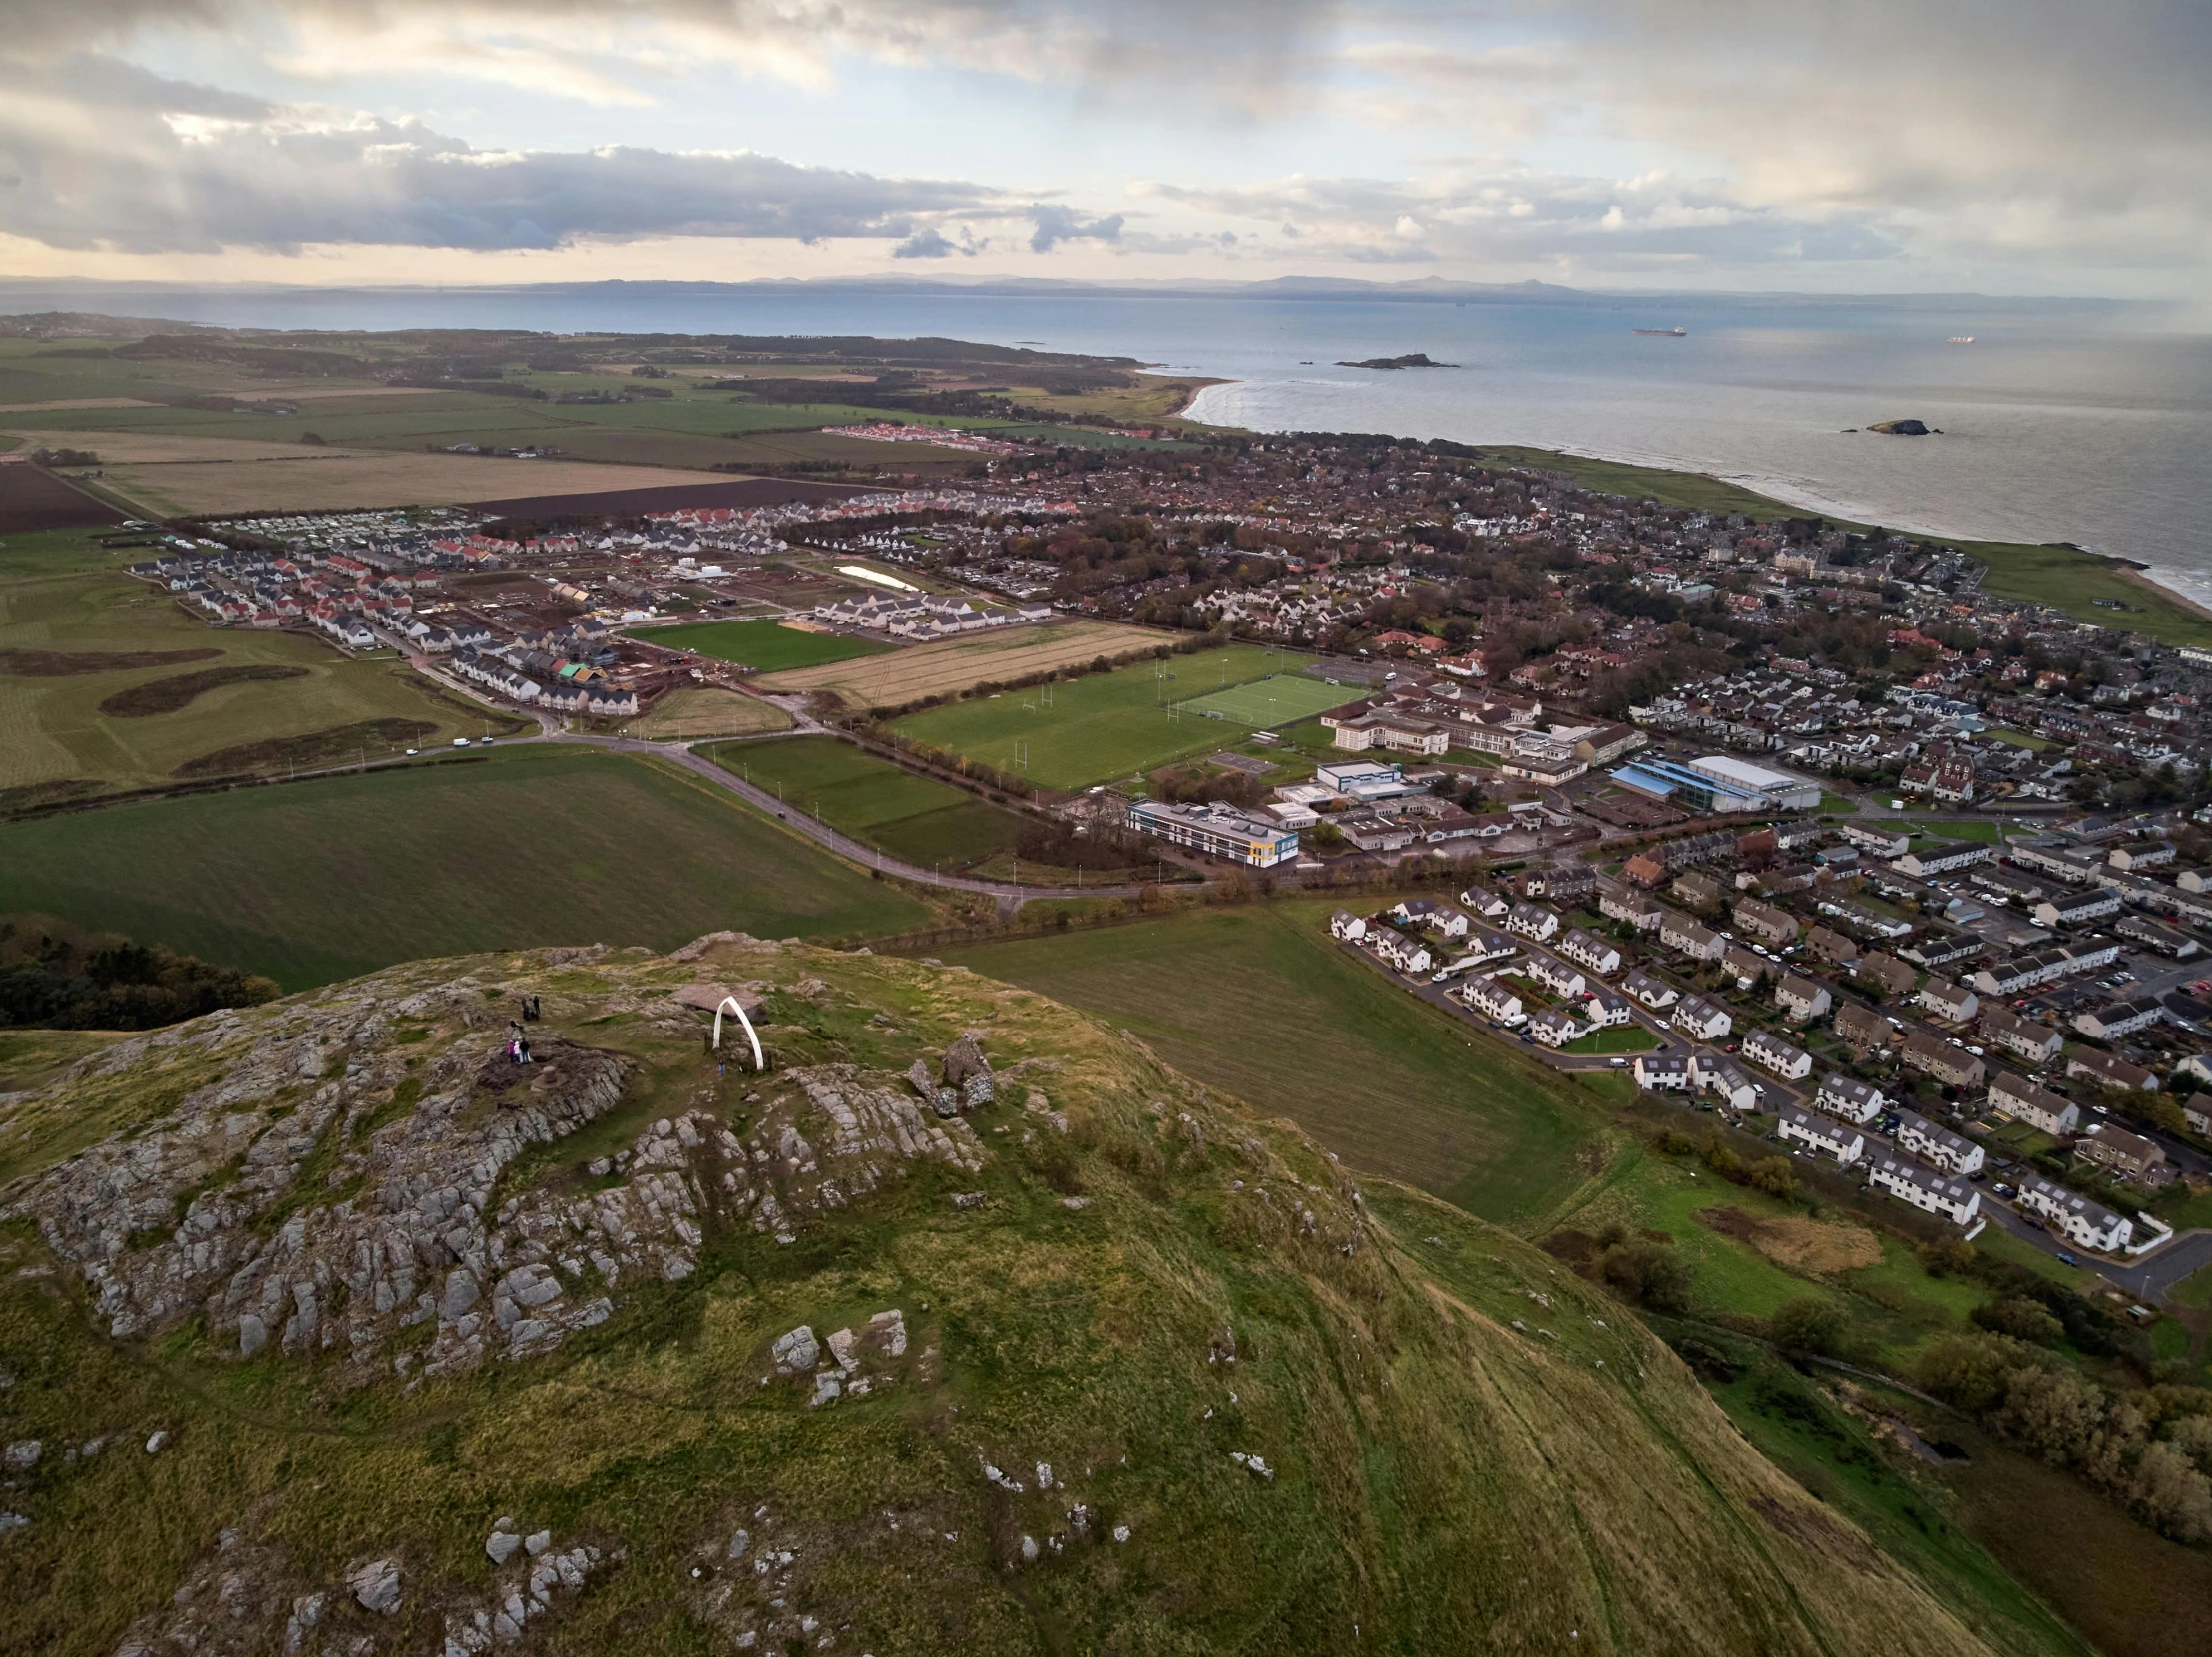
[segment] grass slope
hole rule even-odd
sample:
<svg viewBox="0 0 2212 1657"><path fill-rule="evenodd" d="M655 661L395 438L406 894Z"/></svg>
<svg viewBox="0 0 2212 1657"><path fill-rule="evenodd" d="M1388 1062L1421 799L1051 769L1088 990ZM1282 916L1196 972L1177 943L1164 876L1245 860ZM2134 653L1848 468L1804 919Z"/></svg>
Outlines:
<svg viewBox="0 0 2212 1657"><path fill-rule="evenodd" d="M1018 844L1024 825L1020 816L946 783L915 775L852 744L830 736L802 736L772 741L733 744L707 751L715 763L761 787L778 790L792 810L813 816L855 839L917 866L960 869Z"/></svg>
<svg viewBox="0 0 2212 1657"><path fill-rule="evenodd" d="M1221 745L1221 724L1172 706L1283 671L1299 659L1260 646L1234 645L1161 662L1138 664L1031 690L1013 691L917 713L897 722L896 729L923 742L1004 769L1016 769L1025 744L1028 776L1050 787L1073 788L1132 775Z"/></svg>
<svg viewBox="0 0 2212 1657"><path fill-rule="evenodd" d="M604 940L666 947L708 929L829 937L894 931L926 922L926 906L837 862L704 783L631 758L570 751L515 749L480 762L426 765L0 825L0 912L40 911L268 975L289 988L318 984L428 953Z"/></svg>
<svg viewBox="0 0 2212 1657"><path fill-rule="evenodd" d="M636 637L666 648L688 651L769 672L888 653L896 647L889 643L837 634L809 632L766 620L708 622L637 629Z"/></svg>
<svg viewBox="0 0 2212 1657"><path fill-rule="evenodd" d="M1322 929L1331 904L1300 900L951 951L947 958L1124 1025L1187 1073L1287 1114L1354 1164L1421 1186L1490 1220L1529 1227L1549 1214L1588 1177L1581 1158L1596 1156L1600 1116L1575 1086L1494 1041L1480 1039L1333 945Z"/></svg>
<svg viewBox="0 0 2212 1657"><path fill-rule="evenodd" d="M184 1618L176 1585L203 1576L227 1643L275 1649L295 1597L328 1588L318 1641L436 1650L449 1612L497 1599L483 1538L499 1513L605 1551L583 1590L553 1589L530 1638L552 1652L685 1653L736 1649L737 1630L783 1612L773 1649L939 1653L1332 1651L1980 1657L1998 1648L1748 1448L1678 1362L1632 1316L1510 1236L1408 1190L1377 1190L1375 1214L1314 1145L1161 1067L1140 1046L1036 998L907 963L814 951L722 948L701 962L557 963L542 956L417 965L345 993L352 1057L384 1074L455 1055L467 1073L486 1038L439 990L458 974L543 996L557 1027L640 1061L634 1090L600 1124L532 1150L504 1188L588 1189L585 1161L682 1108L746 1134L750 1093L795 1091L783 1077L716 1076L688 1023L639 1015L695 974L765 983L779 1045L895 1078L905 1062L977 1028L1001 1068L1028 1066L973 1122L989 1160L960 1180L987 1202L958 1210L934 1166L789 1215L790 1245L742 1223L703 1231L682 1280L625 1279L612 1318L550 1354L403 1387L385 1364L270 1348L243 1363L181 1316L142 1339L110 1340L28 1225L0 1235L0 1328L12 1429L55 1448L12 1495L32 1516L0 1552L0 1647L75 1657L115 1651L139 1618ZM289 1073L251 1045L293 1007L255 1011L219 1039L144 1052L133 1069L24 1106L34 1163L101 1129L136 1134L191 1090L221 1079L243 1110L286 1117ZM801 1322L825 1332L885 1305L904 1308L912 1348L887 1388L810 1410L803 1383L761 1381L771 1340ZM402 1562L399 1605L371 1619L340 1585L350 1567L382 1556ZM363 1135L393 1145L444 1120L431 1100L397 1100ZM1068 1120L1065 1138L1014 1096L1033 1086ZM100 1434L109 1450L72 1462L58 1451ZM158 1457L137 1448L156 1424L170 1437ZM1263 1455L1272 1476L1255 1477L1231 1453Z"/></svg>

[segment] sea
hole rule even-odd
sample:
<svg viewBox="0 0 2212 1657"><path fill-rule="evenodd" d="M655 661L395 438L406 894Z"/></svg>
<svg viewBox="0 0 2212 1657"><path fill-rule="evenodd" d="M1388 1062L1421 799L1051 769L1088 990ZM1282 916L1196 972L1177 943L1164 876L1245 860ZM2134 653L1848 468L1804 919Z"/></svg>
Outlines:
<svg viewBox="0 0 2212 1657"><path fill-rule="evenodd" d="M2212 335L2178 330L2171 310L2113 303L1961 297L1646 296L1544 289L1456 298L1353 292L1149 290L833 283L600 283L508 288L200 288L0 283L0 311L74 309L231 325L298 328L482 327L695 333L930 335L1136 358L1163 371L1216 377L1189 409L1195 419L1265 431L1351 431L1545 448L1713 474L1820 513L1937 536L2075 545L2131 560L2176 593L2212 605ZM1445 367L1381 371L1342 364L1419 352ZM1940 435L1901 438L1866 430L1875 421L1919 418Z"/></svg>

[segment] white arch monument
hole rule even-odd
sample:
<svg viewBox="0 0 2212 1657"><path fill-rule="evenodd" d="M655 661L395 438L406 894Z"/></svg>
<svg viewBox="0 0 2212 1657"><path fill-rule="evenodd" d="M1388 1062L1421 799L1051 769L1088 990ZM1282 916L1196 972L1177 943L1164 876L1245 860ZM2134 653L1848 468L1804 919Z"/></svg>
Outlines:
<svg viewBox="0 0 2212 1657"><path fill-rule="evenodd" d="M712 1042L717 1051L720 1044L724 1010L735 1012L747 1036L757 1071L765 1071L764 1055L755 1031L741 1005L734 996L725 996L715 1010Z"/></svg>

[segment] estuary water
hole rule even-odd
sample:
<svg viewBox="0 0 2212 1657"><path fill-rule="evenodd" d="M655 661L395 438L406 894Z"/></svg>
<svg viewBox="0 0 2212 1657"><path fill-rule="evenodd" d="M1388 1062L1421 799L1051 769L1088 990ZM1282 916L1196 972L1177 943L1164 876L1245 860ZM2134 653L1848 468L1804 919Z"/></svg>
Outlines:
<svg viewBox="0 0 2212 1657"><path fill-rule="evenodd" d="M786 334L931 335L1140 358L1164 369L1221 377L1191 408L1195 418L1267 431L1361 431L1540 447L1713 473L1811 509L1928 534L2034 542L2068 541L2146 564L2154 580L2212 603L2212 336L2163 331L2157 311L2060 301L1563 294L1447 299L1065 290L985 291L848 284L632 284L456 289L49 288L0 283L0 310L77 309L246 326L378 329L417 326ZM1384 372L1337 364L1413 352L1453 366ZM1910 416L1943 434L1910 439L1866 432L1868 423ZM1682 337L1635 333L1681 326Z"/></svg>

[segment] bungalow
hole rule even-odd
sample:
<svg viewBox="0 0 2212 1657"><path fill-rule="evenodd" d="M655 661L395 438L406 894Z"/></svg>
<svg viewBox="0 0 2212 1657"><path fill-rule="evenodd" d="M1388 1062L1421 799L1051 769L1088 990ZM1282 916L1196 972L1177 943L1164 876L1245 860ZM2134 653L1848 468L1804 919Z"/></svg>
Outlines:
<svg viewBox="0 0 2212 1657"><path fill-rule="evenodd" d="M2057 896L2036 904L2031 913L2037 925L2046 928L2081 925L2118 915L2123 907L2120 893L2112 887L2094 887L2078 893Z"/></svg>
<svg viewBox="0 0 2212 1657"><path fill-rule="evenodd" d="M1664 915L1661 907L1647 895L1630 892L1617 893L1609 891L1600 896L1599 908L1600 916L1633 927L1638 933L1656 930L1661 924Z"/></svg>
<svg viewBox="0 0 2212 1657"><path fill-rule="evenodd" d="M1532 956L1526 966L1529 977L1560 997L1577 999L1584 995L1588 987L1583 973L1572 965L1545 956Z"/></svg>
<svg viewBox="0 0 2212 1657"><path fill-rule="evenodd" d="M1980 1193L1962 1181L1922 1167L1899 1156L1885 1156L1869 1163L1869 1187L1886 1192L1924 1211L1942 1216L1963 1228L1975 1222Z"/></svg>
<svg viewBox="0 0 2212 1657"><path fill-rule="evenodd" d="M1507 928L1540 943L1546 943L1558 934L1560 927L1559 917L1548 909L1523 902L1512 905L1505 923Z"/></svg>
<svg viewBox="0 0 2212 1657"><path fill-rule="evenodd" d="M2165 1163L2166 1157L2163 1148L2147 1138L2106 1122L2099 1122L2090 1126L2075 1142L2073 1148L2075 1156L2094 1165L2112 1170L2126 1177L2142 1178Z"/></svg>
<svg viewBox="0 0 2212 1657"><path fill-rule="evenodd" d="M1828 1015L1834 998L1826 987L1796 973L1784 977L1776 992L1776 1002L1793 1023L1808 1023Z"/></svg>
<svg viewBox="0 0 2212 1657"><path fill-rule="evenodd" d="M1567 933L1556 947L1558 953L1596 974L1609 977L1621 970L1622 958L1618 948L1582 929L1577 928Z"/></svg>
<svg viewBox="0 0 2212 1657"><path fill-rule="evenodd" d="M1916 1032L1908 1036L1904 1049L1904 1059L1907 1064L1932 1075L1950 1085L1962 1087L1980 1086L1984 1081L1985 1069L1982 1060L1961 1047L1924 1033Z"/></svg>
<svg viewBox="0 0 2212 1657"><path fill-rule="evenodd" d="M1878 1119L1887 1103L1886 1096L1877 1088L1840 1073L1830 1073L1821 1082L1812 1101L1816 1109L1862 1127Z"/></svg>
<svg viewBox="0 0 2212 1657"><path fill-rule="evenodd" d="M1983 1008L1979 1022L1980 1031L1990 1042L2035 1064L2044 1064L2057 1057L2063 1046L2061 1034L2047 1025L2015 1015L2006 1009L1994 1005Z"/></svg>
<svg viewBox="0 0 2212 1657"><path fill-rule="evenodd" d="M1486 978L1477 978L1470 981L1458 993L1466 1005L1474 1012L1505 1025L1514 1026L1524 1022L1526 1018L1520 998L1510 989L1498 981Z"/></svg>
<svg viewBox="0 0 2212 1657"><path fill-rule="evenodd" d="M1758 1107L1760 1095L1758 1086L1740 1066L1722 1056L1700 1055L1692 1059L1693 1080L1698 1090L1716 1093L1722 1107L1738 1114L1750 1112Z"/></svg>
<svg viewBox="0 0 2212 1657"><path fill-rule="evenodd" d="M1485 920L1499 921L1509 913L1511 906L1508 900L1480 885L1472 885L1459 894L1459 904L1471 913Z"/></svg>
<svg viewBox="0 0 2212 1657"><path fill-rule="evenodd" d="M1635 1056L1632 1067L1638 1087L1645 1090L1683 1091L1690 1085L1691 1067L1687 1058L1681 1055L1643 1053Z"/></svg>
<svg viewBox="0 0 2212 1657"><path fill-rule="evenodd" d="M1720 963L1723 971L1747 988L1780 970L1776 963L1739 944L1730 944L1723 952Z"/></svg>
<svg viewBox="0 0 2212 1657"><path fill-rule="evenodd" d="M1986 1101L1987 1108L2022 1121L2053 1137L2069 1135L2078 1127L2081 1113L2077 1104L2010 1072L1997 1071L1991 1077Z"/></svg>
<svg viewBox="0 0 2212 1657"><path fill-rule="evenodd" d="M1548 1009L1540 1013L1531 1021L1530 1030L1534 1037L1539 1043L1554 1048L1560 1047L1584 1034L1582 1026L1571 1014L1559 1009Z"/></svg>
<svg viewBox="0 0 2212 1657"><path fill-rule="evenodd" d="M1848 1125L1842 1125L1829 1118L1815 1116L1795 1107L1785 1107L1782 1111L1777 1136L1782 1142L1800 1144L1817 1153L1833 1156L1840 1165L1848 1167L1864 1153L1865 1143L1863 1135Z"/></svg>
<svg viewBox="0 0 2212 1657"><path fill-rule="evenodd" d="M1936 843L1892 860L1891 866L1899 872L1918 878L1954 871L1988 861L1992 849L1987 843L1961 840Z"/></svg>
<svg viewBox="0 0 2212 1657"><path fill-rule="evenodd" d="M2160 1022L2165 1015L2164 1005L2157 997L2144 996L2112 1002L2102 1007L2075 1015L2071 1023L2077 1032L2093 1039L2108 1041L2117 1040Z"/></svg>
<svg viewBox="0 0 2212 1657"><path fill-rule="evenodd" d="M1938 1019L1953 1023L1964 1023L1974 1018L1981 1005L1979 997L1971 990L1939 977L1931 976L1920 989L1917 1002Z"/></svg>
<svg viewBox="0 0 2212 1657"><path fill-rule="evenodd" d="M1900 1147L1924 1161L1955 1175L1968 1176L1982 1170L1986 1154L1981 1146L1934 1123L1916 1113L1901 1112L1896 1138Z"/></svg>
<svg viewBox="0 0 2212 1657"><path fill-rule="evenodd" d="M1687 917L1669 911L1660 926L1660 942L1666 947L1680 952L1700 961L1717 961L1724 950L1725 943L1716 932Z"/></svg>
<svg viewBox="0 0 2212 1657"><path fill-rule="evenodd" d="M1341 909L1334 912L1329 923L1330 934L1340 941L1357 942L1365 936L1369 923L1363 918Z"/></svg>
<svg viewBox="0 0 2212 1657"><path fill-rule="evenodd" d="M2157 1078L2152 1072L2108 1054L2078 1049L2068 1054L2067 1077L2085 1076L2104 1087L2132 1091L2158 1089Z"/></svg>
<svg viewBox="0 0 2212 1657"><path fill-rule="evenodd" d="M1794 1081L1808 1075L1813 1065L1809 1054L1765 1031L1756 1031L1747 1036L1741 1045L1741 1052L1746 1059L1759 1064L1786 1079Z"/></svg>
<svg viewBox="0 0 2212 1657"><path fill-rule="evenodd" d="M1587 991L1584 1003L1584 1020L1592 1030L1628 1025L1632 1020L1632 1008L1624 999L1601 988L1593 987Z"/></svg>
<svg viewBox="0 0 2212 1657"><path fill-rule="evenodd" d="M1727 1011L1697 996L1683 998L1672 1015L1673 1025L1694 1038L1709 1041L1725 1037L1732 1030L1732 1019Z"/></svg>
<svg viewBox="0 0 2212 1657"><path fill-rule="evenodd" d="M2114 1253L2125 1247L2132 1235L2132 1222L2047 1179L2032 1176L2022 1184L2017 1200L2018 1208L2042 1218L2049 1227L2082 1248Z"/></svg>
<svg viewBox="0 0 2212 1657"><path fill-rule="evenodd" d="M1885 1017L1855 1002L1847 1002L1836 1008L1833 1025L1836 1036L1852 1049L1863 1054L1886 1049L1898 1033Z"/></svg>
<svg viewBox="0 0 2212 1657"><path fill-rule="evenodd" d="M1737 927L1750 933L1761 941L1775 947L1785 947L1795 942L1801 929L1797 920L1782 910L1754 899L1743 899L1734 908L1734 919Z"/></svg>
<svg viewBox="0 0 2212 1657"><path fill-rule="evenodd" d="M1639 970L1629 972L1622 986L1627 993L1654 1011L1664 1011L1680 1000L1680 993L1669 984Z"/></svg>
<svg viewBox="0 0 2212 1657"><path fill-rule="evenodd" d="M1860 953L1857 944L1847 937L1824 926L1814 928L1804 937L1805 948L1814 958L1839 966L1850 966L1858 960Z"/></svg>
<svg viewBox="0 0 2212 1657"><path fill-rule="evenodd" d="M1886 952L1873 952L1863 957L1857 965L1854 977L1863 984L1871 983L1887 998L1910 996L1919 978L1916 970Z"/></svg>

